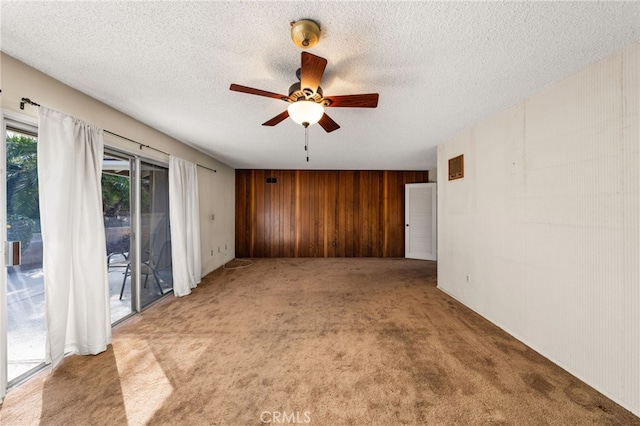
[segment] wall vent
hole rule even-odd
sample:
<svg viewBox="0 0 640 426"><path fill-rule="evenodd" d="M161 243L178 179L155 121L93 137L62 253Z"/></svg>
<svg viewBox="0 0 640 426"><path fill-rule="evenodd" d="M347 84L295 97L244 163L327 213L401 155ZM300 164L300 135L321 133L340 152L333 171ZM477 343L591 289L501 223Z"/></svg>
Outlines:
<svg viewBox="0 0 640 426"><path fill-rule="evenodd" d="M451 180L459 179L464 177L464 162L463 155L459 155L459 156L449 159L448 166L449 166L448 175L448 179Z"/></svg>

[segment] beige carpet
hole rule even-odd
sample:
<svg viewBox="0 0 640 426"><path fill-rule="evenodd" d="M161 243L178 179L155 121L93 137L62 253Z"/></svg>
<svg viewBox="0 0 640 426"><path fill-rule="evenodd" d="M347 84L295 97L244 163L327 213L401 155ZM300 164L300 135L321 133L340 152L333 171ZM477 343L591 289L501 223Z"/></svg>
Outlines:
<svg viewBox="0 0 640 426"><path fill-rule="evenodd" d="M436 263L398 259L257 259L253 267L237 270L218 270L207 277L190 297L168 298L117 328L109 351L94 357L69 356L52 374L44 373L9 393L0 413L1 425L199 425L216 424L243 425L309 423L319 425L477 424L640 425L639 419L436 289Z"/></svg>

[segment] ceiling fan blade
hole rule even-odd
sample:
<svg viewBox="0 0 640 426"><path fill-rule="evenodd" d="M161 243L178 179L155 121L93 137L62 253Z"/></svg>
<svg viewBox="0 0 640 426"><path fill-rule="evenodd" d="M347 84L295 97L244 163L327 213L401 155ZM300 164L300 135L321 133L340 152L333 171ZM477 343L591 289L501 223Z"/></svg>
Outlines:
<svg viewBox="0 0 640 426"><path fill-rule="evenodd" d="M327 133L331 132L340 128L340 126L332 119L325 113L324 113L320 120L319 119L318 123Z"/></svg>
<svg viewBox="0 0 640 426"><path fill-rule="evenodd" d="M283 95L271 92L266 91L245 86L235 84L231 84L230 90L244 93L262 96L282 100L286 99L288 97Z"/></svg>
<svg viewBox="0 0 640 426"><path fill-rule="evenodd" d="M310 89L314 94L316 93L324 71L327 64L327 60L318 56L316 56L307 52L302 52L301 69L300 79L301 83L301 90Z"/></svg>
<svg viewBox="0 0 640 426"><path fill-rule="evenodd" d="M274 126L281 122L290 116L287 109L280 114L274 117L261 125L266 126Z"/></svg>
<svg viewBox="0 0 640 426"><path fill-rule="evenodd" d="M339 96L325 96L324 99L330 101L330 104L325 106L332 107L350 107L371 108L375 108L377 107L379 95L376 93L372 93L370 94L349 95Z"/></svg>

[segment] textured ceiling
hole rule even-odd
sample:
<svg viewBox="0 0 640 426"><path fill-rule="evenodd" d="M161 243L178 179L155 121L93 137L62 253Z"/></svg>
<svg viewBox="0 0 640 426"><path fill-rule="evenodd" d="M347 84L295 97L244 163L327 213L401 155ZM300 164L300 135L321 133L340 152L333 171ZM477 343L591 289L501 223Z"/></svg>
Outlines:
<svg viewBox="0 0 640 426"><path fill-rule="evenodd" d="M6 53L83 92L175 138L204 151L235 168L342 169L428 169L436 166L436 146L477 122L515 104L539 90L574 73L623 46L640 39L640 2L151 2L34 2L1 0L1 48ZM295 72L300 65L300 50L291 42L289 22L306 18L316 20L322 29L321 41L310 52L329 60L321 85L326 96L378 92L380 97L378 109L331 108L328 113L342 128L327 135L318 125L310 127L310 163L305 162L304 129L287 119L275 127L264 127L260 124L283 111L288 104L277 100L228 91L231 82L287 95L288 87L296 81Z"/></svg>

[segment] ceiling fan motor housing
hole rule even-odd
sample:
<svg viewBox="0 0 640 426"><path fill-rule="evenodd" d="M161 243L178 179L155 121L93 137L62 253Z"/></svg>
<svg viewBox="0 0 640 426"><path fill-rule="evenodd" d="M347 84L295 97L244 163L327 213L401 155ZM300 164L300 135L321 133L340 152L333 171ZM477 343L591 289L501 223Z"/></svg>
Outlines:
<svg viewBox="0 0 640 426"><path fill-rule="evenodd" d="M318 43L320 36L320 28L314 21L304 19L294 22L291 26L291 37L295 45L303 49L313 48Z"/></svg>
<svg viewBox="0 0 640 426"><path fill-rule="evenodd" d="M310 91L310 89L301 89L301 83L297 82L290 86L289 91L289 101L294 102L301 100L311 100L318 103L322 102L323 98L323 93L322 89L319 85L315 93Z"/></svg>

